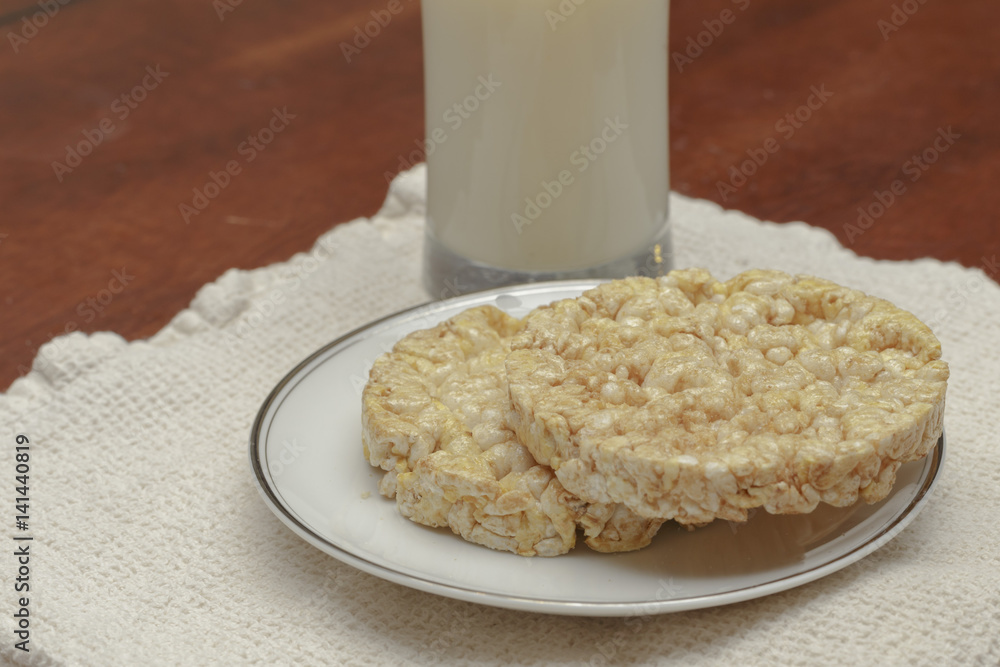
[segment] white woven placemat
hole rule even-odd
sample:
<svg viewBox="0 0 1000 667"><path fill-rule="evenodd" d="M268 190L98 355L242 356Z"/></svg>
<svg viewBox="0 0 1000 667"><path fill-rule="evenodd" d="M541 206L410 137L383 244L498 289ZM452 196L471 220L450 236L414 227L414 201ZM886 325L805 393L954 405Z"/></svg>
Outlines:
<svg viewBox="0 0 1000 667"><path fill-rule="evenodd" d="M2 467L7 507L6 556L0 557L0 656L21 665L302 664L693 664L998 664L1000 660L1000 448L995 424L1000 408L1000 289L983 271L935 261L888 262L856 257L825 231L800 223L777 225L676 195L672 198L676 266L705 266L721 279L755 266L820 275L888 299L933 324L952 369L946 418L949 448L945 471L930 503L912 525L877 553L827 578L781 594L720 608L653 617L612 619L542 616L479 606L411 590L354 570L304 543L278 521L259 498L248 466L247 437L256 412L269 391L296 363L326 342L370 320L428 299L419 282L426 171L421 166L398 178L378 216L341 225L320 238L312 252L260 270L228 272L200 291L190 306L151 340L128 343L114 333L63 336L42 347L31 372L0 396ZM14 529L14 439L19 432L30 436L30 528L25 533ZM15 593L17 536L31 534L30 593ZM30 597L30 653L14 648L19 596ZM986 271L996 272L996 258L988 252Z"/></svg>

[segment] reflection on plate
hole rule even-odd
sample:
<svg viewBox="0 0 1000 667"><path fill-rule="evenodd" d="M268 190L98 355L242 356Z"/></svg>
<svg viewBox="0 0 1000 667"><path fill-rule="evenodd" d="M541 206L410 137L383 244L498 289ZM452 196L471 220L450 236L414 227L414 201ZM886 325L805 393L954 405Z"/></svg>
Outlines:
<svg viewBox="0 0 1000 667"><path fill-rule="evenodd" d="M373 360L409 332L434 325L468 307L492 303L519 317L538 305L580 294L596 281L573 281L531 285L485 292L418 307L368 325L321 349L289 373L263 404L250 435L250 459L260 491L273 512L301 538L343 562L396 583L458 599L502 607L546 613L605 616L663 613L732 603L782 591L826 576L868 555L899 533L922 510L943 462L944 438L926 459L902 466L891 496L876 504L837 508L823 505L809 515L775 516L759 510L743 525L721 521L690 532L668 521L650 547L637 552L611 555L592 552L581 543L570 554L553 558L527 558L470 544L447 530L422 527L399 516L393 502L377 494L378 472L364 460L361 443L360 396Z"/></svg>

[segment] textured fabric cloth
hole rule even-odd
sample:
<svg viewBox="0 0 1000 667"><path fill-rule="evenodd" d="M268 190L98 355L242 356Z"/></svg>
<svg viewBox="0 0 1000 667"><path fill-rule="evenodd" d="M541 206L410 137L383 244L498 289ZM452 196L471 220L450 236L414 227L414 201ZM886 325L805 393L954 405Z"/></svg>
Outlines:
<svg viewBox="0 0 1000 667"><path fill-rule="evenodd" d="M930 323L940 337L952 371L945 423L949 445L944 471L930 503L909 527L873 555L819 581L761 599L698 611L629 619L544 616L480 606L412 590L357 571L308 545L274 517L258 495L248 465L247 438L255 414L272 387L299 361L322 345L363 323L428 299L420 284L420 245L423 231L425 172L420 166L394 181L385 206L375 218L339 225L319 239L314 249L283 263L251 271L231 270L201 290L188 308L152 339L129 343L114 333L63 336L42 347L31 371L0 397L5 498L13 499L14 439L19 432L31 438L31 496L30 654L15 649L15 528L10 524L0 568L3 583L0 655L8 661L33 665L184 664L668 664L999 664L1000 656L1000 471L995 420L1000 411L1000 289L983 271L930 260L891 262L856 257L827 232L801 223L777 225L676 195L672 198L676 266L703 266L722 279L749 268L766 267L819 275L888 299Z"/></svg>

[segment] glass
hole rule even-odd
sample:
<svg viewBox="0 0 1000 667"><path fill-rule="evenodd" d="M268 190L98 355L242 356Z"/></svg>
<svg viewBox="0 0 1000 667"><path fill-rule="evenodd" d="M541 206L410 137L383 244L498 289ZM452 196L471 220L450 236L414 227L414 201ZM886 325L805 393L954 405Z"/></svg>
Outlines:
<svg viewBox="0 0 1000 667"><path fill-rule="evenodd" d="M661 274L670 269L668 125L667 105L669 0L423 0L428 178L428 216L424 255L424 279L432 294L441 298L508 284L557 279Z"/></svg>

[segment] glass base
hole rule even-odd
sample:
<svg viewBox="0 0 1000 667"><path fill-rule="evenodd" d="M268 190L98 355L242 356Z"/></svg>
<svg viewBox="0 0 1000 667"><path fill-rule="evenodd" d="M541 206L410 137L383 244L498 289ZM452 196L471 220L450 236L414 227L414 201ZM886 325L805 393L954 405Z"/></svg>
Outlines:
<svg viewBox="0 0 1000 667"><path fill-rule="evenodd" d="M654 239L640 252L602 265L574 270L537 272L502 269L477 262L460 256L447 249L429 234L425 234L423 255L424 267L423 277L425 287L435 299L444 299L468 293L510 285L545 281L594 278L611 279L638 275L652 277L662 276L673 268L673 258L670 226L668 222L658 237Z"/></svg>

